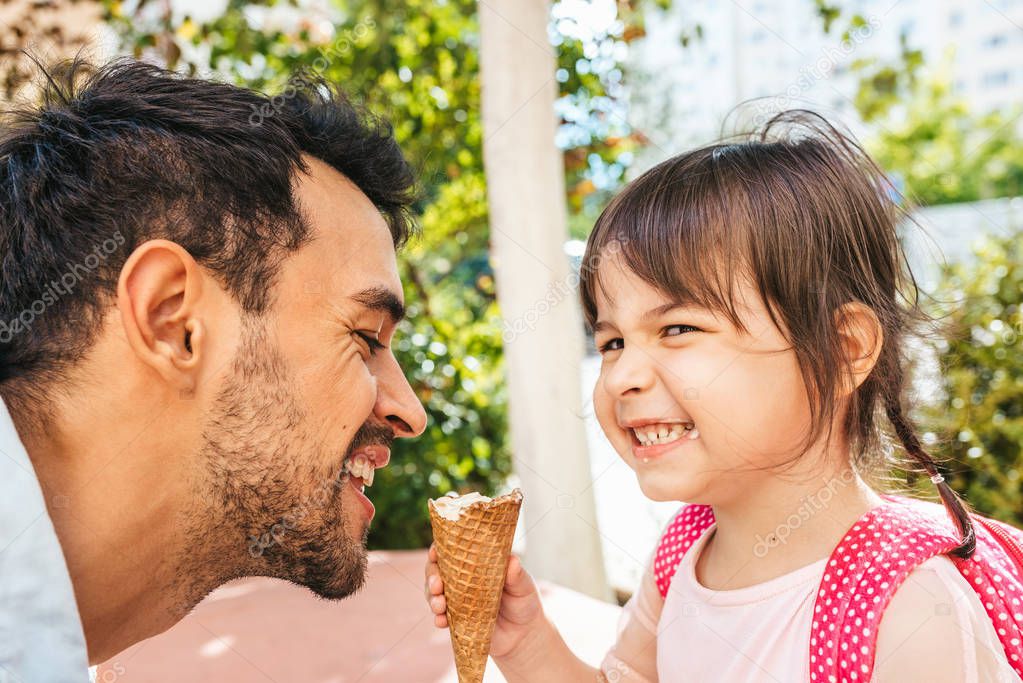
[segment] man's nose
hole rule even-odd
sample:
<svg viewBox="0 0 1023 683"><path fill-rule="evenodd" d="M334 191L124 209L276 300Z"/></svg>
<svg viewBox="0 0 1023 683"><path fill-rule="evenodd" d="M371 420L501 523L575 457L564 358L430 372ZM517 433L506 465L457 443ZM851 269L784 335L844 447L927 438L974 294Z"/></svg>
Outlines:
<svg viewBox="0 0 1023 683"><path fill-rule="evenodd" d="M385 371L378 375L378 397L375 413L391 426L397 438L408 438L420 436L425 430L427 419L426 412L402 371L396 360L392 358Z"/></svg>

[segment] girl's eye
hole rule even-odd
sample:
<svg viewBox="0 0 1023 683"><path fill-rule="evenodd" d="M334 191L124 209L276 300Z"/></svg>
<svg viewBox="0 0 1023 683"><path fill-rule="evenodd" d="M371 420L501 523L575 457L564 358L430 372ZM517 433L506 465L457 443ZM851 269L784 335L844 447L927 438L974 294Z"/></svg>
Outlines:
<svg viewBox="0 0 1023 683"><path fill-rule="evenodd" d="M375 355L377 351L386 348L377 338L366 332L360 331L355 331L355 333L369 348L370 355Z"/></svg>
<svg viewBox="0 0 1023 683"><path fill-rule="evenodd" d="M677 325L671 325L663 328L662 333L663 336L678 336L690 332L699 331L699 328L690 325L682 324Z"/></svg>
<svg viewBox="0 0 1023 683"><path fill-rule="evenodd" d="M604 343L599 347L599 351L603 353L620 350L624 347L624 342L622 338L614 338Z"/></svg>

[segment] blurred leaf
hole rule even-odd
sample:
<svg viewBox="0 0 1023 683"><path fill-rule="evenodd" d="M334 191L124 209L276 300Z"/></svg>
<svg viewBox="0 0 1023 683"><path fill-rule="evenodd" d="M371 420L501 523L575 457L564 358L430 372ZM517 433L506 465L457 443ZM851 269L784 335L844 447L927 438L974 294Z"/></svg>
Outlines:
<svg viewBox="0 0 1023 683"><path fill-rule="evenodd" d="M940 399L921 411L919 422L930 435L935 455L946 459L949 484L980 512L1023 527L1023 352L1023 308L1023 232L987 240L977 249L974 261L944 267L941 298L951 302L947 309L949 331L946 338L935 347L942 370L942 395ZM933 490L929 480L923 479L919 486Z"/></svg>
<svg viewBox="0 0 1023 683"><path fill-rule="evenodd" d="M897 89L894 96L903 103L875 123L876 133L867 140L867 147L878 163L895 181L901 191L915 204L929 205L972 201L997 197L1016 196L1023 192L1023 142L1014 123L1021 111L1000 111L979 115L970 111L964 100L953 95L949 81L940 72L927 79L919 78L908 94Z"/></svg>
<svg viewBox="0 0 1023 683"><path fill-rule="evenodd" d="M815 9L819 18L821 19L823 27L825 33L830 33L832 27L841 14L841 7L836 5L829 4L826 0L814 0Z"/></svg>

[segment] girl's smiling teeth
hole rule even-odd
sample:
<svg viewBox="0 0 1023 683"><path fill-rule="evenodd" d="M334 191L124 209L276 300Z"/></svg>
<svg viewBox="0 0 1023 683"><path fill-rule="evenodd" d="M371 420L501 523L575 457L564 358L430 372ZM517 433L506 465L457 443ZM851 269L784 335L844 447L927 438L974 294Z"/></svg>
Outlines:
<svg viewBox="0 0 1023 683"><path fill-rule="evenodd" d="M699 433L692 422L676 422L672 423L653 423L629 429L641 446L646 446L673 442L685 437L692 440L698 438Z"/></svg>

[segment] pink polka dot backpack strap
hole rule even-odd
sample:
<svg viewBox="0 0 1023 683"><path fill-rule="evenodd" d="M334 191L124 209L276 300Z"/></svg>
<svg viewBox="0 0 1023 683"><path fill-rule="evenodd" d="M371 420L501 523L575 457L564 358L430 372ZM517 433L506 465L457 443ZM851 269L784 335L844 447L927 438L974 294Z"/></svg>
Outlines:
<svg viewBox="0 0 1023 683"><path fill-rule="evenodd" d="M915 568L931 557L947 553L958 545L958 533L942 505L886 495L886 503L870 511L854 524L830 555L816 598L810 635L809 670L811 682L870 681L873 671L877 633L884 611L897 590ZM1011 664L1022 676L1023 651L1020 647L1023 610L1019 605L1023 583L1022 567L1010 557L1003 545L987 525L995 523L975 515L978 551L968 560L949 556L981 598L996 628ZM1023 536L1013 529L1017 541L1023 541Z"/></svg>
<svg viewBox="0 0 1023 683"><path fill-rule="evenodd" d="M689 549L715 521L711 507L706 505L689 504L682 507L665 529L660 539L654 558L654 572L656 584L662 598L667 596L672 578L684 555Z"/></svg>

